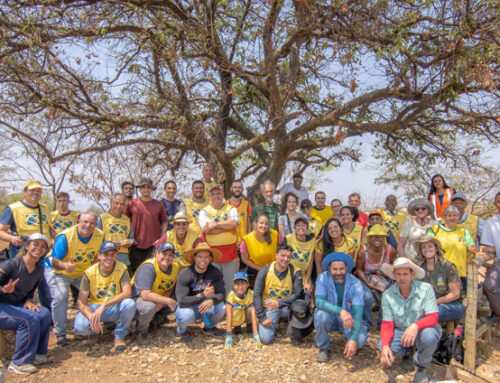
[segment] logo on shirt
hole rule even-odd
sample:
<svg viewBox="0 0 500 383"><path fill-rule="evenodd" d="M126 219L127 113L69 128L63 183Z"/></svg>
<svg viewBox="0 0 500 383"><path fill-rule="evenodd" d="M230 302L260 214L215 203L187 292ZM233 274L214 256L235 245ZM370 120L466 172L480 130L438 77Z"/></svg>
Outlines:
<svg viewBox="0 0 500 383"><path fill-rule="evenodd" d="M310 256L310 252L309 251L295 250L294 250L292 254L292 260L296 260L300 262L308 262Z"/></svg>
<svg viewBox="0 0 500 383"><path fill-rule="evenodd" d="M117 287L115 283L111 283L109 286L103 287L98 287L97 289L96 298L100 300L103 299L110 298L116 295Z"/></svg>
<svg viewBox="0 0 500 383"><path fill-rule="evenodd" d="M226 221L228 217L229 216L225 213L218 215L213 217L213 222L217 223L218 222Z"/></svg>
<svg viewBox="0 0 500 383"><path fill-rule="evenodd" d="M25 217L27 225L39 225L40 223L38 214L26 214ZM42 222L43 224L47 223L47 219L46 215L42 214Z"/></svg>
<svg viewBox="0 0 500 383"><path fill-rule="evenodd" d="M74 225L75 224L71 221L67 221L59 220L54 222L54 228L57 232L58 229L67 229Z"/></svg>
<svg viewBox="0 0 500 383"><path fill-rule="evenodd" d="M120 234L126 234L128 230L127 231L128 227L127 225L115 224L109 224L109 229L111 234L117 233Z"/></svg>
<svg viewBox="0 0 500 383"><path fill-rule="evenodd" d="M248 306L247 304L243 303L234 302L232 308L234 309L243 310L247 308Z"/></svg>
<svg viewBox="0 0 500 383"><path fill-rule="evenodd" d="M269 296L280 299L285 298L290 295L290 290L288 289L270 288L269 289Z"/></svg>
<svg viewBox="0 0 500 383"><path fill-rule="evenodd" d="M193 292L200 292L204 290L208 285L208 284L214 282L211 280L201 280L199 281L194 283L190 286Z"/></svg>
<svg viewBox="0 0 500 383"><path fill-rule="evenodd" d="M94 257L95 253L95 251L89 251L88 254L86 250L80 250L75 253L74 259L74 263L82 263L87 261L91 261Z"/></svg>
<svg viewBox="0 0 500 383"><path fill-rule="evenodd" d="M158 287L159 290L167 291L168 290L173 286L174 282L166 279L162 279Z"/></svg>

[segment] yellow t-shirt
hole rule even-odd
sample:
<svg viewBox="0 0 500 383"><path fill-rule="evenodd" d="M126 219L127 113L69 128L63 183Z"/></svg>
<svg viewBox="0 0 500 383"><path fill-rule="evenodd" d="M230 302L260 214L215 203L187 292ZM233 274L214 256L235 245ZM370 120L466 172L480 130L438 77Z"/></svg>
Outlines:
<svg viewBox="0 0 500 383"><path fill-rule="evenodd" d="M308 231L309 233L313 233L315 238L317 239L319 236L323 227L323 225L320 221L313 217L310 218L308 226Z"/></svg>
<svg viewBox="0 0 500 383"><path fill-rule="evenodd" d="M203 202L196 202L192 198L184 200L184 202L188 218L191 222L189 228L193 230L196 234L201 234L202 230L198 223L199 212L209 204L206 198Z"/></svg>
<svg viewBox="0 0 500 383"><path fill-rule="evenodd" d="M358 224L354 224L354 226L351 232L349 234L348 232L344 230L343 233L345 236L353 241L355 245L355 251L357 252L359 249L361 245L362 240L363 226L362 226Z"/></svg>
<svg viewBox="0 0 500 383"><path fill-rule="evenodd" d="M297 239L296 234L292 233L286 236L286 243L293 249L291 263L293 264L295 269L301 270L303 279L305 282L308 268L311 262L314 257L314 252L316 245L316 240L313 235L308 241L301 242Z"/></svg>
<svg viewBox="0 0 500 383"><path fill-rule="evenodd" d="M121 262L116 261L113 271L107 276L102 275L99 268L99 263L93 265L84 272L89 281L89 303L94 304L98 304L103 303L111 299L122 292L120 281L125 273L127 273L127 266Z"/></svg>
<svg viewBox="0 0 500 383"><path fill-rule="evenodd" d="M476 242L478 233L479 217L468 213L465 221L457 224L457 227L462 227L468 230L472 237L475 242Z"/></svg>
<svg viewBox="0 0 500 383"><path fill-rule="evenodd" d="M389 214L386 209L381 210L383 221L384 219L384 225L390 229L394 235L398 242L400 237L402 227L406 220L407 214L406 212L400 211L393 215Z"/></svg>
<svg viewBox="0 0 500 383"><path fill-rule="evenodd" d="M350 255L354 253L356 249L355 244L353 240L347 237L345 237L345 239L339 247L335 247L335 252L342 252ZM323 254L323 244L321 240L318 240L316 246L315 251L323 255L323 258L329 254Z"/></svg>
<svg viewBox="0 0 500 383"><path fill-rule="evenodd" d="M39 205L40 209L26 206L23 202L17 200L17 202L10 204L9 207L12 213L16 227L17 234L21 236L29 236L35 233L40 233L40 216L39 211L41 212L42 232L47 238L51 238L50 233L50 228L52 225L51 215L47 206L41 203Z"/></svg>
<svg viewBox="0 0 500 383"><path fill-rule="evenodd" d="M199 237L194 231L188 228L184 242L180 245L176 233L174 229L168 230L166 241L172 243L175 248L175 258L174 262L179 266L179 271L191 265L185 261L184 256L185 252L192 249L194 244Z"/></svg>
<svg viewBox="0 0 500 383"><path fill-rule="evenodd" d="M262 267L274 261L278 245L278 235L277 231L270 229L271 241L270 245L266 241L260 242L255 236L255 232L253 231L245 236L244 237L245 245L247 249L248 255L250 260L257 265Z"/></svg>
<svg viewBox="0 0 500 383"><path fill-rule="evenodd" d="M243 238L247 233L248 227L248 210L249 202L242 199L240 205L236 206L232 205L229 200L226 203L237 210L239 218L239 223L237 227L237 239L238 237L237 243L240 244Z"/></svg>
<svg viewBox="0 0 500 383"><path fill-rule="evenodd" d="M214 181L207 182L202 179L201 181L202 181L205 187L204 197L208 202L209 194L209 189L214 183Z"/></svg>
<svg viewBox="0 0 500 383"><path fill-rule="evenodd" d="M276 275L275 270L275 266L276 262L274 262L270 265L265 281L265 286L263 291L262 300L263 305L266 299L280 300L285 298L291 295L293 290L293 285L292 270L289 265L287 276L281 281ZM294 270L294 274L299 271Z"/></svg>
<svg viewBox="0 0 500 383"><path fill-rule="evenodd" d="M163 272L159 266L155 258L150 258L152 259L148 259L141 264L134 275L131 281L131 285L133 286L138 272L141 267L146 264L153 264L156 274L151 291L162 296L168 291L174 287L177 280L178 274L180 270L179 266L173 261L170 274Z"/></svg>
<svg viewBox="0 0 500 383"><path fill-rule="evenodd" d="M107 212L100 215L102 227L106 240L111 241L118 241L122 242L128 239L130 234L131 228L131 219L123 213L120 217L116 217ZM122 246L117 252L122 253L128 254L130 249Z"/></svg>
<svg viewBox="0 0 500 383"><path fill-rule="evenodd" d="M240 298L232 289L227 295L226 302L232 306L232 311L231 309L232 317L232 326L234 327L239 326L246 322L246 310L253 305L253 291L250 289L248 289L244 297Z"/></svg>
<svg viewBox="0 0 500 383"><path fill-rule="evenodd" d="M315 207L313 207L311 212L311 216L319 221L324 225L328 219L332 218L333 216L333 212L330 206L326 205L325 206L324 208L320 210Z"/></svg>
<svg viewBox="0 0 500 383"><path fill-rule="evenodd" d="M236 230L230 230L215 234L206 234L206 241L209 245L214 246L224 246L234 244L237 242ZM206 206L203 210L209 215L211 222L223 222L229 220L229 212L233 207L226 201L220 209L216 209L211 205Z"/></svg>
<svg viewBox="0 0 500 383"><path fill-rule="evenodd" d="M51 212L51 217L53 224L53 228L57 234L58 234L76 224L78 220L79 214L77 211L71 211L66 215L62 215L56 210Z"/></svg>

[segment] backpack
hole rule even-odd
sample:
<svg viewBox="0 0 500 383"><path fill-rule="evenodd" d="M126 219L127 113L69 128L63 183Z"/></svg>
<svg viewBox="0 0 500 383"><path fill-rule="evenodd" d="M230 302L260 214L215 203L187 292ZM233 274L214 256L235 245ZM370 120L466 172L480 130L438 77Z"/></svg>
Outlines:
<svg viewBox="0 0 500 383"><path fill-rule="evenodd" d="M464 357L464 348L462 344L463 340L463 326L459 325L452 334L447 334L443 331L438 347L433 356L433 357L438 363L445 364L449 364L452 358L453 358L458 362L462 364Z"/></svg>

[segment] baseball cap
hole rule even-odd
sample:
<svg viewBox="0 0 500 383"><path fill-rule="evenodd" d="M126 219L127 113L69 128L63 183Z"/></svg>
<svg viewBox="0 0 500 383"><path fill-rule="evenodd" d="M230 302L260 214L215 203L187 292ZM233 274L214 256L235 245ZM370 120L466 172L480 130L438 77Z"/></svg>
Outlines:
<svg viewBox="0 0 500 383"><path fill-rule="evenodd" d="M24 188L30 190L38 188L42 188L42 187L41 183L37 180L27 180L24 186Z"/></svg>
<svg viewBox="0 0 500 383"><path fill-rule="evenodd" d="M103 241L99 249L99 253L104 253L111 250L117 251L118 250L114 242L110 241Z"/></svg>
<svg viewBox="0 0 500 383"><path fill-rule="evenodd" d="M172 243L168 242L164 242L159 246L158 250L159 252L163 252L169 250L170 250L175 253L175 247Z"/></svg>
<svg viewBox="0 0 500 383"><path fill-rule="evenodd" d="M235 274L233 278L233 282L237 280L243 280L247 282L249 281L248 276L246 272L239 272Z"/></svg>

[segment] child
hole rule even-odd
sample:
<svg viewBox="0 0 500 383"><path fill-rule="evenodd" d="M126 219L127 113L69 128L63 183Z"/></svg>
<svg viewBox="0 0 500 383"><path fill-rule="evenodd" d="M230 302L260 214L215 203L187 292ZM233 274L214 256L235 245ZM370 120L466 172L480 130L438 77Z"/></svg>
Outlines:
<svg viewBox="0 0 500 383"><path fill-rule="evenodd" d="M234 275L233 282L233 288L227 296L226 303L226 324L227 328L225 345L225 349L230 350L232 347L232 329L235 328L235 332L236 334L238 329L241 333L241 325L246 322L247 324L247 330L248 332L251 319L252 329L255 345L257 348L261 348L261 342L258 333L258 322L256 312L253 303L253 291L249 289L249 281L247 273L243 272L239 272Z"/></svg>

